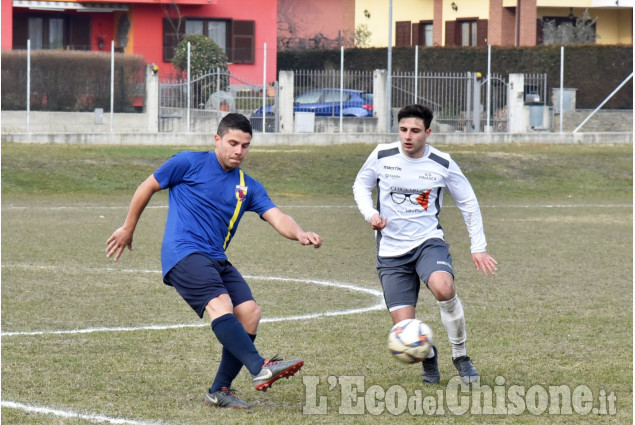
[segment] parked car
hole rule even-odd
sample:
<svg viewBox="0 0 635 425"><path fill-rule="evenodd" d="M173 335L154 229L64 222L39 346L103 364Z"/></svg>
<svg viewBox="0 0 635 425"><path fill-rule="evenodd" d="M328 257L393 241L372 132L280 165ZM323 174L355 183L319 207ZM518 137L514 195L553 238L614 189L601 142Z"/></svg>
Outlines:
<svg viewBox="0 0 635 425"><path fill-rule="evenodd" d="M327 116L338 117L340 114L340 89L334 88L322 88L310 90L298 96L294 100L294 112L313 112L317 116ZM344 89L342 99L342 115L348 117L373 117L373 93L356 90L352 90ZM253 112L250 118L253 129L259 131L262 129L262 107ZM274 109L274 105L266 106L266 125L267 131L273 131Z"/></svg>

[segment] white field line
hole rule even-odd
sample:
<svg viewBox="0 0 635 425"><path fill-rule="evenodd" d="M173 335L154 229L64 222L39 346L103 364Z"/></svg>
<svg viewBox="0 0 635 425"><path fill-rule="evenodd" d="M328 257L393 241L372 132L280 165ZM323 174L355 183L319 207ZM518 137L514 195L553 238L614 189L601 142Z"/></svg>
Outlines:
<svg viewBox="0 0 635 425"><path fill-rule="evenodd" d="M357 286L346 283L317 280L268 276L261 276L245 275L244 279L251 279L290 282L299 282L343 289L370 294L376 297L378 301L376 304L366 307L353 309L279 317L263 318L260 323L272 323L286 321L308 320L326 317L356 314L385 309L382 291ZM101 332L122 332L148 330L162 330L210 326L209 323L198 323L163 325L147 325L135 327L106 327L45 331L29 331L1 332L0 336L6 337L13 336L26 336L72 334L83 334ZM153 273L160 274L161 270L102 268L95 268L83 267L76 270L97 272L112 271L127 273ZM43 266L3 264L1 268L13 267L17 268L43 270L60 270L64 268L57 266Z"/></svg>
<svg viewBox="0 0 635 425"><path fill-rule="evenodd" d="M121 418L117 418L100 415L79 413L71 410L67 410L53 409L41 406L31 405L10 401L0 401L1 408L9 408L22 410L31 413L50 415L52 415L64 418L89 420L87 421L98 423L120 424L131 425L156 425L160 424L165 425L165 422L156 422L140 421Z"/></svg>
<svg viewBox="0 0 635 425"><path fill-rule="evenodd" d="M561 208L632 208L633 204L553 204L539 205L533 204L529 205L515 204L505 205L503 204L495 205L480 205L481 208L516 208L520 209ZM7 211L40 210L105 210L120 209L127 210L130 206L66 206L46 207L18 206L10 204L2 207L2 210ZM279 205L280 209L291 208L340 209L351 209L358 208L354 205ZM145 209L167 209L168 205L149 205ZM455 208L454 203L442 206L445 208Z"/></svg>
<svg viewBox="0 0 635 425"><path fill-rule="evenodd" d="M356 286L351 284L310 279L301 279L293 278L245 275L245 279L256 279L289 282L300 282L345 289L374 295L380 300L377 304L363 308L312 314L269 318L262 319L260 323L313 319L323 317L361 313L385 308L382 292L377 290ZM151 425L164 424L160 422L149 422L91 414L84 414L68 410L55 409L9 401L0 401L2 407L22 410L31 413L50 415L66 418L82 419L97 423L103 423L133 425ZM153 330L162 330L179 328L208 326L208 323L193 323L195 324L154 325L135 327L91 328L71 330L50 331L14 332L2 332L1 336L17 336L63 334L82 334L96 332L111 332ZM107 268L91 268L85 267L79 269L93 271L114 271L130 273L162 273L158 270L142 270ZM58 266L5 265L1 267L15 267L41 270L62 269Z"/></svg>

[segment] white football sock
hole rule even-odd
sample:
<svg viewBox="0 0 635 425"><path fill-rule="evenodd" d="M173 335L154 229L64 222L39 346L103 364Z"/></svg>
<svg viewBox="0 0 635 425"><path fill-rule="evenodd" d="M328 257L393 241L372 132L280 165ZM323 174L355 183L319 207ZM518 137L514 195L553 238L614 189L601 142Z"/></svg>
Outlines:
<svg viewBox="0 0 635 425"><path fill-rule="evenodd" d="M433 348L432 348L426 357L426 359L429 359L434 357L436 353L434 352L437 351Z"/></svg>
<svg viewBox="0 0 635 425"><path fill-rule="evenodd" d="M456 295L454 298L446 301L437 301L440 309L441 320L446 330L449 339L452 345L452 357L455 358L466 355L465 340L466 340L465 321L464 312L460 301Z"/></svg>

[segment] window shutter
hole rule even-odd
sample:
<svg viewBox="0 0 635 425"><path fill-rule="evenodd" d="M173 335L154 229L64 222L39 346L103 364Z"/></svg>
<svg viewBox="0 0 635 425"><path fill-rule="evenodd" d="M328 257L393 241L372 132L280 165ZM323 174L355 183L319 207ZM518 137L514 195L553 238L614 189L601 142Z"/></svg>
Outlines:
<svg viewBox="0 0 635 425"><path fill-rule="evenodd" d="M252 64L255 62L255 21L239 20L235 20L232 24L232 37L231 54L228 59L233 63Z"/></svg>
<svg viewBox="0 0 635 425"><path fill-rule="evenodd" d="M396 32L395 47L411 47L411 21L400 21L396 23Z"/></svg>
<svg viewBox="0 0 635 425"><path fill-rule="evenodd" d="M413 23L412 26L412 45L414 46L423 44L424 38L421 34L421 29L422 29L424 25L419 23Z"/></svg>
<svg viewBox="0 0 635 425"><path fill-rule="evenodd" d="M488 20L486 19L480 20L480 18L477 22L477 46L487 46L488 26Z"/></svg>
<svg viewBox="0 0 635 425"><path fill-rule="evenodd" d="M163 18L163 62L171 62L175 54L176 47L179 43L184 30L181 25L181 20L174 18Z"/></svg>
<svg viewBox="0 0 635 425"><path fill-rule="evenodd" d="M90 16L79 15L68 15L69 33L69 37L68 44L75 50L91 50L90 29Z"/></svg>
<svg viewBox="0 0 635 425"><path fill-rule="evenodd" d="M26 15L15 14L13 18L13 49L26 49L27 45L28 33L28 19Z"/></svg>
<svg viewBox="0 0 635 425"><path fill-rule="evenodd" d="M456 28L457 22L455 21L446 21L445 26L445 33L446 31L445 38L445 46L457 46L456 38L457 34Z"/></svg>

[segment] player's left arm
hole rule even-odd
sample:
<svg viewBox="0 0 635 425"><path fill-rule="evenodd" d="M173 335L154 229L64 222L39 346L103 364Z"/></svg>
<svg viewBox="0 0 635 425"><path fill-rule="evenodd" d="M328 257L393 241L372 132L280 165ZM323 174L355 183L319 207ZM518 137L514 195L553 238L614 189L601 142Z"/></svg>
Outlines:
<svg viewBox="0 0 635 425"><path fill-rule="evenodd" d="M485 276L490 272L493 276L497 270L497 263L495 259L489 255L485 249L487 244L483 228L483 222L479 205L474 192L468 180L463 174L458 166L454 161L450 161L448 181L448 188L457 205L461 211L471 240L471 249L473 262L477 271L481 271Z"/></svg>
<svg viewBox="0 0 635 425"><path fill-rule="evenodd" d="M312 245L316 248L320 247L322 243L321 237L317 234L313 232L306 232L297 224L293 218L283 212L279 209L274 207L262 214L262 218L266 221L279 233L286 238L299 241L303 245Z"/></svg>
<svg viewBox="0 0 635 425"><path fill-rule="evenodd" d="M488 272L494 275L497 270L497 261L492 257L485 251L481 252L472 253L473 262L477 271L481 271L487 276Z"/></svg>

